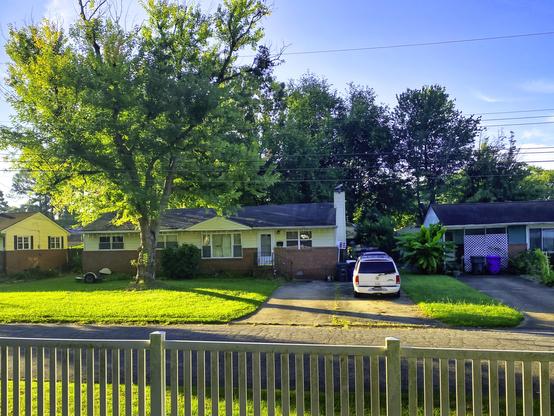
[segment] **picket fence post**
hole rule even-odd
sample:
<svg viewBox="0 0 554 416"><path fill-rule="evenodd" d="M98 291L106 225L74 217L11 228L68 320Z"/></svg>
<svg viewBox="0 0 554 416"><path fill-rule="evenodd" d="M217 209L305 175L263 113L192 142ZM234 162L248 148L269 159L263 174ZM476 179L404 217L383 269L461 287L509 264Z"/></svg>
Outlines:
<svg viewBox="0 0 554 416"><path fill-rule="evenodd" d="M386 337L386 342L386 406L387 416L401 416L401 370L400 347L400 340L393 337Z"/></svg>
<svg viewBox="0 0 554 416"><path fill-rule="evenodd" d="M166 398L166 383L165 336L165 332L160 331L150 333L150 344L149 348L150 356L150 378L151 400L151 415L156 416L166 416L165 406Z"/></svg>

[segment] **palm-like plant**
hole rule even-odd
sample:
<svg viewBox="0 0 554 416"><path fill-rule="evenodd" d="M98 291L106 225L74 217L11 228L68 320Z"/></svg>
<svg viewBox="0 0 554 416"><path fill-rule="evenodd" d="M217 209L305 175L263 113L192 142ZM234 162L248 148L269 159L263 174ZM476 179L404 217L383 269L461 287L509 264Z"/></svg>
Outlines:
<svg viewBox="0 0 554 416"><path fill-rule="evenodd" d="M431 224L429 227L421 226L420 231L403 235L396 237L397 243L397 251L399 251L402 259L408 264L418 269L421 273L428 274L438 273L442 268L444 260L445 252L453 249L453 242L447 242L443 239L446 229L439 224Z"/></svg>

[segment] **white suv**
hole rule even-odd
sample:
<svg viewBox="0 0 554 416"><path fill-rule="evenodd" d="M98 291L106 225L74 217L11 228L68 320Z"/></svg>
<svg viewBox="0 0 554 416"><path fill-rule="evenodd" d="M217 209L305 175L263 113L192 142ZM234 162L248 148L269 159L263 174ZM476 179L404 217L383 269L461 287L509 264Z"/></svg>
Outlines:
<svg viewBox="0 0 554 416"><path fill-rule="evenodd" d="M380 252L378 253L367 253L359 257L356 263L353 274L353 287L355 296L362 294L390 294L396 296L400 296L400 275L393 259L385 253Z"/></svg>

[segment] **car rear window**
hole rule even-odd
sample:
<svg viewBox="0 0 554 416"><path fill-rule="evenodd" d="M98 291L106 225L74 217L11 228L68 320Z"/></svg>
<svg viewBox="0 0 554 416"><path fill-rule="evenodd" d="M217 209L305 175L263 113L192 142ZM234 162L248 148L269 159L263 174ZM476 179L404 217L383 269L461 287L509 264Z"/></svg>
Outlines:
<svg viewBox="0 0 554 416"><path fill-rule="evenodd" d="M373 261L371 262L361 262L359 268L359 273L396 273L396 270L394 266L393 262L387 261Z"/></svg>

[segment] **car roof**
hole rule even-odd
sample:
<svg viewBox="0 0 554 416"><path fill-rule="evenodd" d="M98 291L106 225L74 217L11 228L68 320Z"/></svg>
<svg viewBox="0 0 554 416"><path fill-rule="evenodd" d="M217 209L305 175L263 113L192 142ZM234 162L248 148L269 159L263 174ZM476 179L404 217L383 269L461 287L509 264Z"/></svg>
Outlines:
<svg viewBox="0 0 554 416"><path fill-rule="evenodd" d="M389 255L382 253L384 254L379 255L367 256L360 256L360 262L372 262L383 261L394 262L394 260Z"/></svg>

